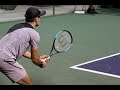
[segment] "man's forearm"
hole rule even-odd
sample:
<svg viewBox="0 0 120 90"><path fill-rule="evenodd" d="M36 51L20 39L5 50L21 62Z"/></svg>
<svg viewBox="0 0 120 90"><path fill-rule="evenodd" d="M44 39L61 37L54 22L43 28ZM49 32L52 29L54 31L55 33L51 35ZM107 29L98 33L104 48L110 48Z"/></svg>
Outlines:
<svg viewBox="0 0 120 90"><path fill-rule="evenodd" d="M31 59L33 60L31 61L33 61L33 63L39 66L40 65L39 58L38 56L36 59L32 59L32 58L31 56L31 52L27 51L24 55L24 57Z"/></svg>

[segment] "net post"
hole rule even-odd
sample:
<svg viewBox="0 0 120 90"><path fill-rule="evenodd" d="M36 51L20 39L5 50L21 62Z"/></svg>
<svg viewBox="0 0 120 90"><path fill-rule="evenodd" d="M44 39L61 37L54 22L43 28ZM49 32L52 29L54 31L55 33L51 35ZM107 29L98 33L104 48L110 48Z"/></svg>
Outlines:
<svg viewBox="0 0 120 90"><path fill-rule="evenodd" d="M53 15L55 15L55 5L53 5Z"/></svg>

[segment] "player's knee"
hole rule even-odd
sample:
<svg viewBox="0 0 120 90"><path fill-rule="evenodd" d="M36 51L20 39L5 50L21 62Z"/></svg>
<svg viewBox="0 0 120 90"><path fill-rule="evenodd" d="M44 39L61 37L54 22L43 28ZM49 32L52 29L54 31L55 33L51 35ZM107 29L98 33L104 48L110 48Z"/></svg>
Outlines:
<svg viewBox="0 0 120 90"><path fill-rule="evenodd" d="M26 76L17 82L18 84L23 85L32 85L32 81L27 74Z"/></svg>
<svg viewBox="0 0 120 90"><path fill-rule="evenodd" d="M28 85L32 85L32 80L30 79L23 82L25 83L23 84Z"/></svg>
<svg viewBox="0 0 120 90"><path fill-rule="evenodd" d="M21 85L32 85L32 80L24 80L22 79L17 82L17 83Z"/></svg>

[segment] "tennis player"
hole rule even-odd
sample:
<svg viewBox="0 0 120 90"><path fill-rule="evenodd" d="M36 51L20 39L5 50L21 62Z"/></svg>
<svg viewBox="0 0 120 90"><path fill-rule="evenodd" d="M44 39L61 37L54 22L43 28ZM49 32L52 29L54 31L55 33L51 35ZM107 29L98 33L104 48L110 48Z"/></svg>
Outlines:
<svg viewBox="0 0 120 90"><path fill-rule="evenodd" d="M40 17L45 15L46 13L45 9L40 11L38 8L34 7L30 7L26 10L25 15L25 23L21 23L17 24L10 28L6 34L0 39L0 71L4 74L14 83L18 83L20 85L32 85L32 81L28 74L27 73L23 66L18 63L18 60L23 56L27 58L31 59L32 62L36 65L42 68L44 68L47 64L50 58L50 56L49 55L45 55L39 56L38 53L38 47L40 39L40 35L39 34L34 28L40 24ZM29 50L30 48L30 52Z"/></svg>

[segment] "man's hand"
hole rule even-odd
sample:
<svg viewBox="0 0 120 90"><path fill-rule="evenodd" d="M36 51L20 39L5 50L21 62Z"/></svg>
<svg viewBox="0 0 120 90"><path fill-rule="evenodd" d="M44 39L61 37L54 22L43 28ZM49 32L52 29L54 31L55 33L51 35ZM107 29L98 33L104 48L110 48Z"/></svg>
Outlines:
<svg viewBox="0 0 120 90"><path fill-rule="evenodd" d="M50 59L50 56L48 55L43 55L39 57L39 60L41 64L39 66L42 68L44 68L47 64Z"/></svg>

